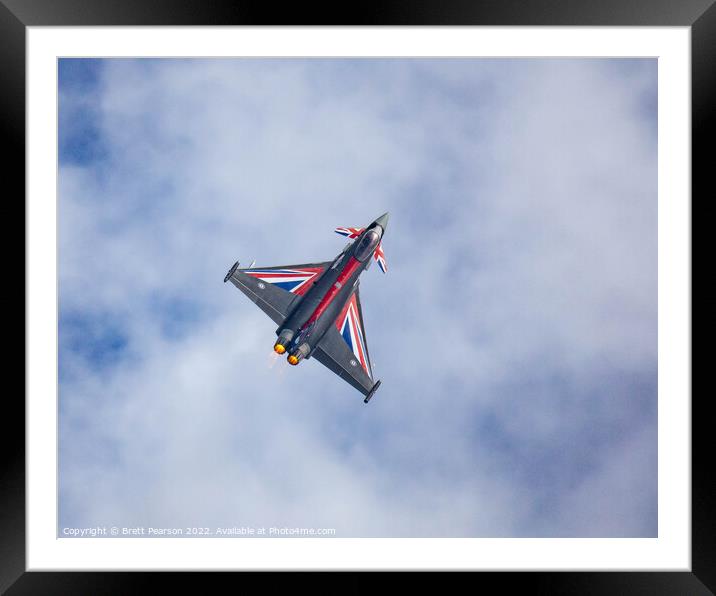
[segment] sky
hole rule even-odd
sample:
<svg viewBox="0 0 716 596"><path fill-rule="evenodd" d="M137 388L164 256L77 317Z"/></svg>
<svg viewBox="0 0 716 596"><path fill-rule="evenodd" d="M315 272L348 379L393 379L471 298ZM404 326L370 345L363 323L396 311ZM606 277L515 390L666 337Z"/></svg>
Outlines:
<svg viewBox="0 0 716 596"><path fill-rule="evenodd" d="M339 537L649 537L657 536L657 64L652 59L223 59L196 60L64 59L59 61L59 527L331 527ZM313 359L293 368L272 356L276 325L223 277L235 260L266 266L331 260L345 245L335 226L363 227L388 210L391 219L383 242L389 273L372 266L360 279L366 336L380 388L367 406L360 394Z"/></svg>

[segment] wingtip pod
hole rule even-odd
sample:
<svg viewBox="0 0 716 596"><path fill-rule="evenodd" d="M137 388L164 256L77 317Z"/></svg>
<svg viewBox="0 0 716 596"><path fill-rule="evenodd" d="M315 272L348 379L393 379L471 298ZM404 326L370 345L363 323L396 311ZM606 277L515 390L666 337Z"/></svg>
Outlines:
<svg viewBox="0 0 716 596"><path fill-rule="evenodd" d="M236 261L232 267L229 270L224 279L224 283L226 283L232 276L236 270L239 266L239 261Z"/></svg>
<svg viewBox="0 0 716 596"><path fill-rule="evenodd" d="M378 380L373 386L369 392L366 396L363 403L367 404L371 399L379 387L382 381Z"/></svg>

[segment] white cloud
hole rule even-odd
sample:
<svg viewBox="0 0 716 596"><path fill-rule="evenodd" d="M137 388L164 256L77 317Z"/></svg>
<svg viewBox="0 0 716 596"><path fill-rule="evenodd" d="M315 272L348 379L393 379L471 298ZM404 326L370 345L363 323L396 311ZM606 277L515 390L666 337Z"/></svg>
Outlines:
<svg viewBox="0 0 716 596"><path fill-rule="evenodd" d="M99 127L108 155L102 161L60 167L60 297L62 310L83 321L79 332L68 317L61 346L61 525L282 525L335 527L339 535L476 536L656 534L655 470L642 464L656 457L656 144L647 101L656 94L654 62L631 62L628 71L604 61L154 61L149 63L116 60L106 63L98 91ZM232 261L284 264L332 258L343 244L331 231L337 225L362 225L387 210L392 213L385 244L390 271L385 277L373 268L361 280L368 341L382 387L368 407L352 389L313 361L289 370L282 360L271 367L272 323L235 289L220 282ZM91 332L101 337L110 325L127 345L101 366L85 345ZM634 498L603 501L609 489Z"/></svg>

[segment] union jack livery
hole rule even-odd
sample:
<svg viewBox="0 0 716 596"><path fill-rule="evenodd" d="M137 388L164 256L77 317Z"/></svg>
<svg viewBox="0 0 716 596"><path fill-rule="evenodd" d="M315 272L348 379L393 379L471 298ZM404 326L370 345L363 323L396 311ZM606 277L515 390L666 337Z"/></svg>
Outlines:
<svg viewBox="0 0 716 596"><path fill-rule="evenodd" d="M277 325L274 349L278 354L288 353L288 362L293 365L313 357L363 394L364 403L368 403L382 381L374 381L372 367L367 345L359 291L359 277L374 258L384 274L387 270L382 244L389 217L387 212L365 228L335 228L337 233L352 240L334 260L324 262L282 266L240 269L237 261L224 278L224 282L230 281L264 311Z"/></svg>
<svg viewBox="0 0 716 596"><path fill-rule="evenodd" d="M363 368L370 378L372 375L368 355L362 327L362 319L357 293L353 293L336 320L336 327L340 333L344 340L355 356L356 360Z"/></svg>
<svg viewBox="0 0 716 596"><path fill-rule="evenodd" d="M356 238L363 232L364 228L353 228L337 227L334 232L352 239ZM384 254L382 248L382 241L378 246L373 255L374 259L377 261L380 268L383 273L387 273L387 266Z"/></svg>
<svg viewBox="0 0 716 596"><path fill-rule="evenodd" d="M339 227L335 229L335 232L339 234L347 237L351 239L357 238L362 232L364 228L349 228Z"/></svg>
<svg viewBox="0 0 716 596"><path fill-rule="evenodd" d="M299 267L301 268L289 269L257 269L247 270L247 275L275 285L297 295L303 295L309 289L311 280L324 270L320 266L312 267Z"/></svg>

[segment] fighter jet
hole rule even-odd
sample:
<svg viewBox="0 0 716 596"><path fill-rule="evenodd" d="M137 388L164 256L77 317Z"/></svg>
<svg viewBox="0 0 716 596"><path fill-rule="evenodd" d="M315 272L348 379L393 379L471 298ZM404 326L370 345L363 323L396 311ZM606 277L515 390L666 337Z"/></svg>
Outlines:
<svg viewBox="0 0 716 596"><path fill-rule="evenodd" d="M240 269L238 260L225 275L224 282L230 281L270 317L278 326L274 351L279 354L287 353L287 362L294 366L313 357L363 394L365 404L370 401L382 381L374 379L366 339L359 290L359 277L374 259L384 274L388 270L382 246L382 240L390 216L386 212L365 228L336 228L334 232L349 238L349 242L334 260L325 262L267 267Z"/></svg>

